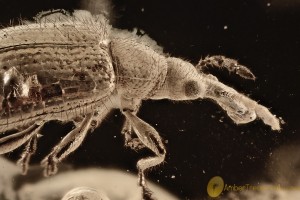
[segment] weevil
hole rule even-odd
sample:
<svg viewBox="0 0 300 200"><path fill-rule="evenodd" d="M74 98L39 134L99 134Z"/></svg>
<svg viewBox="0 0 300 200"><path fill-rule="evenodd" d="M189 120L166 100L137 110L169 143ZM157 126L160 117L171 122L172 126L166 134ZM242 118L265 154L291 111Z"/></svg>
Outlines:
<svg viewBox="0 0 300 200"><path fill-rule="evenodd" d="M36 21L2 29L0 35L0 92L1 108L0 131L5 132L11 129L19 129L16 133L0 137L0 154L8 153L25 144L25 148L18 163L26 174L31 155L35 153L39 134L44 124L51 120L74 121L76 127L64 137L41 162L46 177L57 173L57 165L71 153L78 148L86 136L89 130L99 126L107 114L113 109L119 109L125 117L125 122L121 132L125 138L125 145L134 149L147 148L153 152L154 156L141 159L137 162L138 176L138 182L142 189L142 199L153 199L151 191L147 186L145 175L146 170L160 164L165 160L166 150L163 141L159 134L151 125L139 118L137 113L143 100L150 100L169 99L175 101L180 101L204 99L211 99L227 112L228 116L237 124L242 124L250 122L258 118L275 130L280 130L280 120L262 105L222 83L213 75L205 73L203 69L209 67L224 68L246 79L255 79L254 74L246 67L240 64L235 60L220 55L207 57L200 60L198 64L194 65L182 59L163 54L151 39L146 40L131 32L112 28L106 18L101 15L93 16L86 11L76 11L72 14L62 12L55 15L51 12L41 14L36 17Z"/></svg>

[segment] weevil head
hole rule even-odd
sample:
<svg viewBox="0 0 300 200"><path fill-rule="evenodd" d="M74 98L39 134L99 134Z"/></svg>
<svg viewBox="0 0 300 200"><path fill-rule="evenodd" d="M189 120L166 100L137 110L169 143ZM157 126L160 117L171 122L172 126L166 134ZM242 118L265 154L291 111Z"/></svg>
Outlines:
<svg viewBox="0 0 300 200"><path fill-rule="evenodd" d="M167 58L167 62L168 66L167 73L164 84L161 88L153 98L166 98L174 100L192 100L197 99L203 97L205 90L205 86L201 80L201 77L193 65L188 62L182 60L177 58Z"/></svg>

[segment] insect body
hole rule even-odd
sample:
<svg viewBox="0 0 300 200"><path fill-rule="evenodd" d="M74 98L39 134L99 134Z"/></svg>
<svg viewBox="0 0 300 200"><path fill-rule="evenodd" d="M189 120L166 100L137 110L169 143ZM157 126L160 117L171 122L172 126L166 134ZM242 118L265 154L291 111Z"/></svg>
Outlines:
<svg viewBox="0 0 300 200"><path fill-rule="evenodd" d="M71 16L62 14L57 17L39 17L36 22L0 30L0 86L3 90L0 93L1 108L0 131L4 132L11 129L19 129L17 133L0 138L0 154L7 153L25 144L25 149L18 163L22 166L25 174L31 156L36 150L37 137L44 123L50 120L75 121L76 127L61 140L43 160L42 164L45 168L45 176L57 173L57 165L81 144L89 130L99 126L106 115L113 109L120 109L126 118L122 131L125 138L125 144L135 149L146 147L154 152L156 156L140 159L137 164L139 172L139 183L142 188L143 199L151 199L151 193L146 184L144 173L147 169L162 163L165 158L166 151L161 138L156 130L136 115L143 100L152 99L190 100L206 98L212 99L222 107L233 121L238 124L251 122L257 117L261 119L274 130L280 130L280 121L263 106L218 81L213 75L203 73L201 68L210 66L223 67L245 78L251 79L255 78L249 69L239 64L234 60L219 56L208 57L202 60L195 66L181 59L167 56L157 50L155 45L132 33L111 28L105 18L101 16L93 16L83 11L77 11Z"/></svg>

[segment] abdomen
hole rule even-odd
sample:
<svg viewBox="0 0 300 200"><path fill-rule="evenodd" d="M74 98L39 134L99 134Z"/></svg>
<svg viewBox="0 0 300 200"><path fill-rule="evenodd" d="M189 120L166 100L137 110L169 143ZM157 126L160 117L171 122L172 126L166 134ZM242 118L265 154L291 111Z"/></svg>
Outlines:
<svg viewBox="0 0 300 200"><path fill-rule="evenodd" d="M103 30L97 29L100 33L92 29L94 28L78 23L80 24L43 24L42 26L35 24L28 26L22 26L0 30L0 101L2 104L0 107L1 116L0 121L0 131L4 131L19 126L25 125L45 115L50 116L51 119L69 120L83 112L91 112L94 105L110 94L114 88L115 77L109 54L108 47L103 37L99 36Z"/></svg>

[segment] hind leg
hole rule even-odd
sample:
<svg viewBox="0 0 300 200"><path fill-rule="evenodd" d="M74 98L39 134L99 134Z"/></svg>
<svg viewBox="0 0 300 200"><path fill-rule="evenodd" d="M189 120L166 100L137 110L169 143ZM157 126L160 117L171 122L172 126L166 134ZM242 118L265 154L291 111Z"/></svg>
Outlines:
<svg viewBox="0 0 300 200"><path fill-rule="evenodd" d="M0 139L0 154L4 154L12 151L16 149L27 142L29 140L40 131L41 127L41 126L35 123L24 130L21 131L7 136Z"/></svg>
<svg viewBox="0 0 300 200"><path fill-rule="evenodd" d="M39 136L39 133L47 119L38 119L37 122L30 126L24 130L2 138L0 140L0 154L4 154L12 151L24 144L27 143L25 149L24 149L20 159L19 159L17 163L22 167L22 174L26 174L27 172L31 156L35 153L37 144L37 140Z"/></svg>

